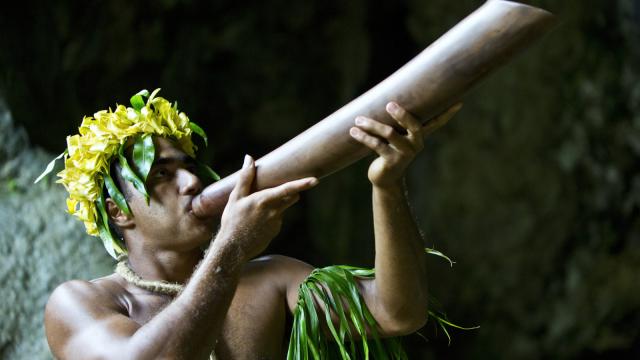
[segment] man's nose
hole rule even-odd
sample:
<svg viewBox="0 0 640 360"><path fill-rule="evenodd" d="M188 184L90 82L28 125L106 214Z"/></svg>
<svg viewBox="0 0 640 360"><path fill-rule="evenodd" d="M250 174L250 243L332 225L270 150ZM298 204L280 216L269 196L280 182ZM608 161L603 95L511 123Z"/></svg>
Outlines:
<svg viewBox="0 0 640 360"><path fill-rule="evenodd" d="M202 190L202 184L199 178L195 174L190 171L186 169L178 169L178 182L179 190L180 194L187 195L194 195L199 194Z"/></svg>

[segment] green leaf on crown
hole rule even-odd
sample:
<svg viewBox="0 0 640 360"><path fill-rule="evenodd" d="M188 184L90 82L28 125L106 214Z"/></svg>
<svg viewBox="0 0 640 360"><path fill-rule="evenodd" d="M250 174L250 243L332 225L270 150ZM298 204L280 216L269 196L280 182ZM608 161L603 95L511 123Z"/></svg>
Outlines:
<svg viewBox="0 0 640 360"><path fill-rule="evenodd" d="M206 134L202 128L198 125L195 123L190 121L189 126L193 132L202 137L205 143L205 146L208 146L208 138Z"/></svg>
<svg viewBox="0 0 640 360"><path fill-rule="evenodd" d="M103 176L105 185L109 194L112 199L121 210L128 215L132 215L124 196L121 192L117 187L113 179L108 172Z"/></svg>
<svg viewBox="0 0 640 360"><path fill-rule="evenodd" d="M66 149L64 152L59 155L50 162L49 163L43 173L36 178L33 184L37 183L51 172L54 168L56 161L69 153Z"/></svg>
<svg viewBox="0 0 640 360"><path fill-rule="evenodd" d="M118 157L121 169L121 175L125 180L130 182L140 193L144 195L147 204L149 204L149 197L144 183L138 176L130 167L126 158L124 155L124 144L119 147L118 153Z"/></svg>
<svg viewBox="0 0 640 360"><path fill-rule="evenodd" d="M118 240L114 238L109 228L108 221L108 217L105 205L104 194L101 195L96 202L96 205L98 210L96 222L98 229L100 238L102 239L104 247L107 251L114 259L117 258L116 250L121 253L125 251Z"/></svg>
<svg viewBox="0 0 640 360"><path fill-rule="evenodd" d="M205 164L198 161L196 162L197 168L197 174L199 178L205 180L205 182L209 184L220 180L221 178L215 171Z"/></svg>
<svg viewBox="0 0 640 360"><path fill-rule="evenodd" d="M145 134L138 137L134 143L132 157L134 169L142 180L146 181L155 157L155 148L151 134Z"/></svg>
<svg viewBox="0 0 640 360"><path fill-rule="evenodd" d="M149 97L149 91L145 89L140 91L131 97L130 100L132 106L135 110L139 112L145 105L145 101L144 101L143 97Z"/></svg>

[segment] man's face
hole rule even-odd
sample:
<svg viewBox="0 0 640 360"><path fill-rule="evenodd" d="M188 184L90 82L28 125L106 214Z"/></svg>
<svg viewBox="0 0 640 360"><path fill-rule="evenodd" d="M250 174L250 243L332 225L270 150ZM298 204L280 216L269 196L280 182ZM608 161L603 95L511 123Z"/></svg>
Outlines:
<svg viewBox="0 0 640 360"><path fill-rule="evenodd" d="M162 249L184 251L189 250L207 243L212 237L214 225L210 220L204 221L194 216L191 210L191 200L202 191L202 183L196 175L196 165L195 161L179 149L168 139L156 137L154 141L156 153L153 165L148 175L146 184L150 199L148 206L143 195L133 188L132 184L126 182L127 191L130 195L128 200L133 216L134 226L132 230L148 244Z"/></svg>

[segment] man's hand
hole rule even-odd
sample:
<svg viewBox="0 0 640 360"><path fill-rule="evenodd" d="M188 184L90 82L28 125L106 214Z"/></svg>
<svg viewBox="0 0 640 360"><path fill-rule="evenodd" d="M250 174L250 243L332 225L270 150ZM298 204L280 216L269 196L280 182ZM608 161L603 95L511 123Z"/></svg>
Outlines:
<svg viewBox="0 0 640 360"><path fill-rule="evenodd" d="M270 242L280 231L284 211L298 201L300 192L311 188L319 182L316 177L305 178L285 183L279 186L252 193L251 191L256 171L254 160L247 155L242 169L239 174L238 180L230 196L221 218L221 224L217 239L227 239L239 245L242 257L246 261L256 256L266 248Z"/></svg>
<svg viewBox="0 0 640 360"><path fill-rule="evenodd" d="M350 128L350 136L377 153L379 157L373 161L369 168L368 177L374 186L382 188L391 186L400 185L406 169L415 157L424 147L423 138L448 122L461 108L461 104L457 104L423 126L416 118L395 102L389 102L386 107L387 111L406 132L406 135L401 134L392 127L373 119L362 116L358 116L355 120L355 127Z"/></svg>

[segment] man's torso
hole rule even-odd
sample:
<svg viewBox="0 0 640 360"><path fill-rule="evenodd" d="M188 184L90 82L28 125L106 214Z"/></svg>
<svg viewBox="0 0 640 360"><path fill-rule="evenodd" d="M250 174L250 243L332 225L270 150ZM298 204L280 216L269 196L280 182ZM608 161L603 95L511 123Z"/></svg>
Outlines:
<svg viewBox="0 0 640 360"><path fill-rule="evenodd" d="M285 345L285 329L286 317L289 312L287 302L285 289L278 285L277 272L273 271L274 263L272 258L267 257L249 262L243 270L233 299L230 305L215 351L218 359L280 359L284 357ZM122 313L141 325L149 321L173 300L172 296L152 293L129 284L118 275L114 274L91 281L113 294Z"/></svg>

